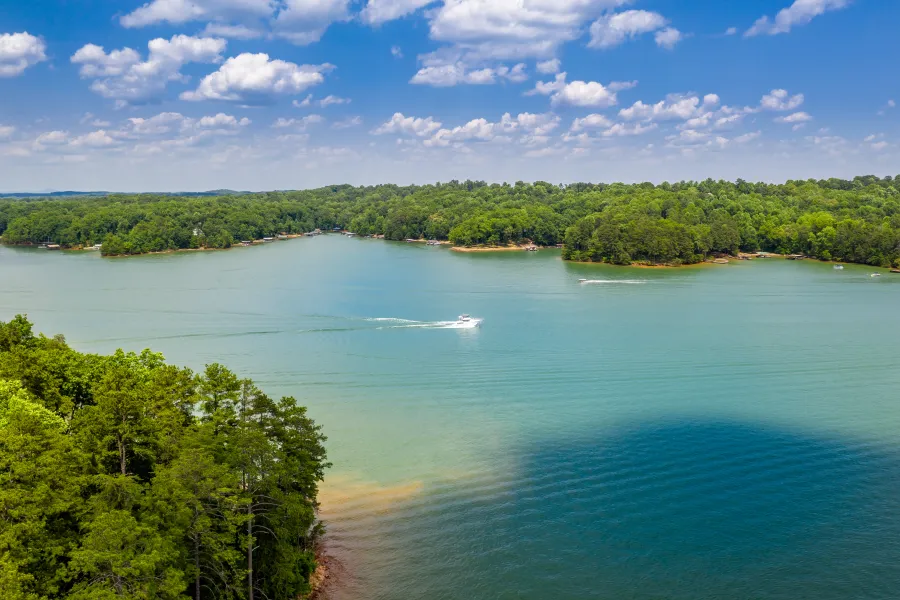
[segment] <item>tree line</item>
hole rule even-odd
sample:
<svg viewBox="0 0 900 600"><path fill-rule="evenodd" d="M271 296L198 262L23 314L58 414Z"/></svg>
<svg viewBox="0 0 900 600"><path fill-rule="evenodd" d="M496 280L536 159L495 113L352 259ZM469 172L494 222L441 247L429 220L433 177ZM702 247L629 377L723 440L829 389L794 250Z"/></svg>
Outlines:
<svg viewBox="0 0 900 600"><path fill-rule="evenodd" d="M438 239L465 246L514 244L565 245L565 259L616 263L645 262L678 264L696 262L718 253L765 251L886 266L896 265L900 255L900 178L865 176L848 179L790 181L783 184L714 181L667 183L554 185L547 182L503 184L468 181L419 186L332 186L313 190L210 197L176 197L156 195L116 195L86 199L0 200L0 233L7 244L52 242L67 247L103 244L103 254L114 255L191 248L226 248L242 240L337 227L363 235L382 235L391 240Z"/></svg>
<svg viewBox="0 0 900 600"><path fill-rule="evenodd" d="M309 577L316 567L314 545L323 528L316 517L317 489L327 467L322 431L292 398L275 399L216 363L199 374L166 364L162 356L149 351L101 356L76 352L61 338L35 335L27 318L19 316L0 326L0 596L5 600L150 600L299 598L309 592Z"/></svg>

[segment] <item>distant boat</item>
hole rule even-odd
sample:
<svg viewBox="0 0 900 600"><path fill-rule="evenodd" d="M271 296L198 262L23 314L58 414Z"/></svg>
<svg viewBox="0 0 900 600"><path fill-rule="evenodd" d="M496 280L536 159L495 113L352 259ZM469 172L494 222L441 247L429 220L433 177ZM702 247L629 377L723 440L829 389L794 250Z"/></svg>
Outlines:
<svg viewBox="0 0 900 600"><path fill-rule="evenodd" d="M583 278L582 278L578 280L580 283L584 283L588 281L587 279Z"/></svg>
<svg viewBox="0 0 900 600"><path fill-rule="evenodd" d="M873 273L869 276L873 278L880 277L881 277L881 274L879 273Z"/></svg>
<svg viewBox="0 0 900 600"><path fill-rule="evenodd" d="M836 270L843 270L844 268L844 266L842 265L834 265L833 269L834 268Z"/></svg>
<svg viewBox="0 0 900 600"><path fill-rule="evenodd" d="M457 322L456 320L455 326L459 328L475 328L480 327L483 320L481 319L474 318L467 314L459 315Z"/></svg>

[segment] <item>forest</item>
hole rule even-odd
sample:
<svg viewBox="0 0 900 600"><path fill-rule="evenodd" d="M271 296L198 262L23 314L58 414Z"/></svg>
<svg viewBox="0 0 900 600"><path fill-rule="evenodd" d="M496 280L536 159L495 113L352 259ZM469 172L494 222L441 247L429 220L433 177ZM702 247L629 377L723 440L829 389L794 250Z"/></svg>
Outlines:
<svg viewBox="0 0 900 600"><path fill-rule="evenodd" d="M332 186L313 190L224 195L216 197L176 197L165 195L111 195L97 198L0 200L0 234L6 244L56 243L66 249L101 244L104 256L197 248L227 248L242 240L337 227L363 235L384 235L387 240L422 239L448 240L459 246L494 246L530 242L543 246L564 244L564 259L615 263L689 264L720 254L763 251L882 266L896 266L900 257L900 177L859 176L851 180L838 179L789 181L783 184L713 181L668 183L555 185L546 182L503 184L467 181L418 186Z"/></svg>
<svg viewBox="0 0 900 600"><path fill-rule="evenodd" d="M274 399L220 365L212 364L199 374L167 364L161 355L149 351L102 356L75 352L62 337L35 336L31 323L22 315L0 325L0 598L7 600L175 600L237 600L303 598L309 591L309 577L316 567L315 544L323 529L316 515L318 486L327 467L322 431L292 398Z"/></svg>

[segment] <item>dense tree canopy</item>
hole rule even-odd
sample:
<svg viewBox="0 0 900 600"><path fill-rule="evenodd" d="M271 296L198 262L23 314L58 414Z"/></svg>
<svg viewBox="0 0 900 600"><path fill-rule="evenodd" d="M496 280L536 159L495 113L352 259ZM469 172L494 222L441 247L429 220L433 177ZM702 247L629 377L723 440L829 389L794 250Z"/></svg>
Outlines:
<svg viewBox="0 0 900 600"><path fill-rule="evenodd" d="M321 431L292 398L273 399L216 363L200 374L166 364L159 354L118 352L111 356L85 355L72 350L62 338L36 337L24 316L0 325L0 598L7 600L109 600L297 598L308 592L308 580L315 567L314 544L321 528L315 514L317 487L327 467Z"/></svg>
<svg viewBox="0 0 900 600"><path fill-rule="evenodd" d="M200 198L144 195L67 200L0 200L0 232L7 244L54 242L66 247L103 243L105 254L133 254L170 249L225 248L239 240L338 227L365 235L378 234L394 240L430 238L448 240L460 245L500 245L530 241L540 245L565 244L565 258L620 263L637 262L692 263L714 254L761 250L888 266L900 259L900 178L866 176L848 180L791 181L781 184L713 181L652 184L573 184L562 186L545 183L489 184L471 181L422 186L335 186L313 190Z"/></svg>

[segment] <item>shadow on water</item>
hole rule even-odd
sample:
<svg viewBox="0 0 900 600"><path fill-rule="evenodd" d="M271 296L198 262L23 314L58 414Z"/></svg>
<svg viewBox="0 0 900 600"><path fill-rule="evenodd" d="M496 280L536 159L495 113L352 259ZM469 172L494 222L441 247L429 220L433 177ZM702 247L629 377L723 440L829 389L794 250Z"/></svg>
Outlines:
<svg viewBox="0 0 900 600"><path fill-rule="evenodd" d="M643 426L591 439L551 444L526 451L521 469L499 497L465 490L466 499L430 497L429 502L447 502L446 510L436 510L424 526L434 533L403 552L408 581L394 581L398 587L383 597L613 599L795 599L900 598L900 456L881 447L808 437L796 433L740 424L716 422L677 422Z"/></svg>

